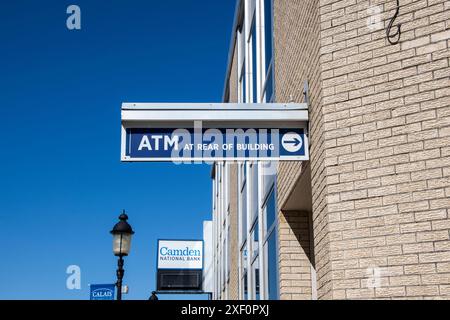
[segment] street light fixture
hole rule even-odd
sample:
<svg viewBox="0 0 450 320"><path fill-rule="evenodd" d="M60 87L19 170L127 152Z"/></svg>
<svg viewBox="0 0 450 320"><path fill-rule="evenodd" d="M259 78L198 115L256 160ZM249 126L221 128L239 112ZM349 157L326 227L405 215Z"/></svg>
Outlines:
<svg viewBox="0 0 450 320"><path fill-rule="evenodd" d="M127 256L130 251L131 242L131 238L134 233L131 226L127 222L128 218L124 209L122 213L119 217L119 222L115 225L110 233L113 235L113 251L114 255L119 257L118 263L117 276L117 300L122 300L122 280L124 275L124 271L123 267L124 263L123 256Z"/></svg>

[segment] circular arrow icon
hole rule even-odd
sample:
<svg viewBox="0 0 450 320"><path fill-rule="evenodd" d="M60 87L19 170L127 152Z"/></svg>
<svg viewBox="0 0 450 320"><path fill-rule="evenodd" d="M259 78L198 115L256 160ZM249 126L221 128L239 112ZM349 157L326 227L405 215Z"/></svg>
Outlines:
<svg viewBox="0 0 450 320"><path fill-rule="evenodd" d="M285 134L284 134L281 141L284 149L289 152L296 152L300 150L302 146L302 139L300 135L294 132L289 132Z"/></svg>

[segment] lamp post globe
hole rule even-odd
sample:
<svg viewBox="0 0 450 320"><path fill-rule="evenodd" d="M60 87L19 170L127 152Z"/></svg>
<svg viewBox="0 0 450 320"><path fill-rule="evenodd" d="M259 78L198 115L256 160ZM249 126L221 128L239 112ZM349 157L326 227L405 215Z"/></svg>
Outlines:
<svg viewBox="0 0 450 320"><path fill-rule="evenodd" d="M126 256L129 254L131 245L131 238L134 233L129 223L127 222L128 218L124 210L119 217L119 222L115 224L113 228L110 232L113 236L113 252L115 256Z"/></svg>
<svg viewBox="0 0 450 320"><path fill-rule="evenodd" d="M119 222L115 224L113 228L110 233L113 235L113 251L114 255L119 257L118 262L118 268L116 272L117 276L117 280L116 284L117 288L117 300L122 300L122 280L124 275L124 271L123 267L124 263L123 256L127 256L129 254L131 245L131 238L134 233L131 226L127 221L128 217L124 209L122 213L119 217Z"/></svg>

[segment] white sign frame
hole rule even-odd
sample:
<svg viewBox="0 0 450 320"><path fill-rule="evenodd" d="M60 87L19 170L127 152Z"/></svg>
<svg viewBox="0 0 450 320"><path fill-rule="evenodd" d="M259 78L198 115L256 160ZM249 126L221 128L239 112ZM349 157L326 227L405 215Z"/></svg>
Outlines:
<svg viewBox="0 0 450 320"><path fill-rule="evenodd" d="M158 239L157 246L157 270L203 270L204 266L204 240L196 240L162 239ZM190 250L198 250L202 252L200 257L201 261L200 265L197 261L163 261L160 259L161 249L166 248L160 246L169 245L172 244L170 247L176 250ZM191 245L191 247L188 246Z"/></svg>
<svg viewBox="0 0 450 320"><path fill-rule="evenodd" d="M222 161L243 161L247 160L268 161L280 160L297 161L308 161L309 157L308 106L303 103L299 104L293 103L284 104L276 103L254 104L214 103L123 103L121 113L121 162L185 162L190 161L194 162L201 161L207 162ZM305 156L289 156L248 158L206 157L171 157L149 158L132 158L126 155L126 128L194 128L194 123L200 121L203 128L261 128L273 129L296 128L303 129L305 133L304 141L305 151Z"/></svg>

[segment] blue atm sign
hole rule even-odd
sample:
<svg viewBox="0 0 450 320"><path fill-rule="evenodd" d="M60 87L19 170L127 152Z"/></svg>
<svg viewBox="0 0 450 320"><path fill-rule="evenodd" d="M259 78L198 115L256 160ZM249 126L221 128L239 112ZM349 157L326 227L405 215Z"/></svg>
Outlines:
<svg viewBox="0 0 450 320"><path fill-rule="evenodd" d="M126 128L126 140L124 161L209 161L232 160L308 160L308 142L305 128L271 128L217 129L191 128L185 129L163 128Z"/></svg>

